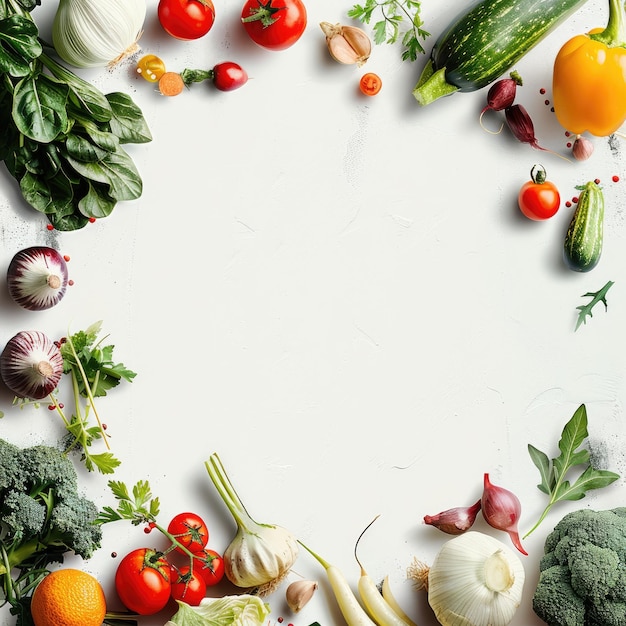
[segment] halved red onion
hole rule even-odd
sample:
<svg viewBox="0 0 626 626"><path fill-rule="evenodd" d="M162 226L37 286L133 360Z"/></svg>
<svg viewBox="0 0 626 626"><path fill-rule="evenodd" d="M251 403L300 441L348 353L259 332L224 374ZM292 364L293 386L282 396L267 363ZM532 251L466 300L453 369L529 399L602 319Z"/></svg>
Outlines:
<svg viewBox="0 0 626 626"><path fill-rule="evenodd" d="M57 345L46 335L39 331L21 331L9 340L0 356L0 375L4 383L17 397L38 400L45 398L56 388L63 373L63 358Z"/></svg>
<svg viewBox="0 0 626 626"><path fill-rule="evenodd" d="M48 309L57 304L65 294L68 282L68 271L65 259L58 251L50 247L42 246L34 246L22 250L15 254L9 265L7 272L7 281L10 295L16 303L26 309L36 311Z"/></svg>

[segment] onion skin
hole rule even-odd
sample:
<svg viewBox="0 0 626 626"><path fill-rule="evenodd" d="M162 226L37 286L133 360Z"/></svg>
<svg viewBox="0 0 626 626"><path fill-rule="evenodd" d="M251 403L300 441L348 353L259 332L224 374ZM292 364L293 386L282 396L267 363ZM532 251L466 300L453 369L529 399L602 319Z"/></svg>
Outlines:
<svg viewBox="0 0 626 626"><path fill-rule="evenodd" d="M64 297L68 283L68 268L65 260L59 252L52 248L44 246L34 246L22 250L15 254L9 265L7 272L7 283L11 297L19 306L32 311L39 311L48 309L56 305Z"/></svg>
<svg viewBox="0 0 626 626"><path fill-rule="evenodd" d="M33 400L41 400L50 394L57 386L63 373L63 358L57 345L41 331L21 331L9 340L0 356L0 375L4 383L16 396Z"/></svg>

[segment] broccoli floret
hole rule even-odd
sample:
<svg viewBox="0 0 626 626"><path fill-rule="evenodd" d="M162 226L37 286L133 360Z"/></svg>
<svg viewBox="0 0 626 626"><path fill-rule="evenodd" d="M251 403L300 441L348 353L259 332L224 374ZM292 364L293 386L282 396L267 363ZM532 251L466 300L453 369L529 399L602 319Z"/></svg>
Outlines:
<svg viewBox="0 0 626 626"><path fill-rule="evenodd" d="M545 541L543 558L540 563L540 576L533 598L533 608L536 614L550 626L624 626L626 622L626 507L611 510L597 511L583 509L567 514L555 527Z"/></svg>
<svg viewBox="0 0 626 626"><path fill-rule="evenodd" d="M0 439L0 586L15 615L22 612L37 581L45 575L47 566L54 562L62 562L66 553L72 552L86 559L101 545L102 527L95 522L99 512L96 505L78 493L78 479L75 466L59 448L41 445L21 449Z"/></svg>

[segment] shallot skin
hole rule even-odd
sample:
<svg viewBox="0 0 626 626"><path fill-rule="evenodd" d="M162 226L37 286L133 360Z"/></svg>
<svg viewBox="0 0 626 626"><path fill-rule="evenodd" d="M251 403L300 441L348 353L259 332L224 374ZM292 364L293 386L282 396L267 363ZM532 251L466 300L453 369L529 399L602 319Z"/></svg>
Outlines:
<svg viewBox="0 0 626 626"><path fill-rule="evenodd" d="M59 252L52 248L44 246L33 246L17 252L11 261L7 270L7 280L10 296L20 307L33 311L40 311L48 309L58 304L65 294L68 283L68 271L65 259Z"/></svg>

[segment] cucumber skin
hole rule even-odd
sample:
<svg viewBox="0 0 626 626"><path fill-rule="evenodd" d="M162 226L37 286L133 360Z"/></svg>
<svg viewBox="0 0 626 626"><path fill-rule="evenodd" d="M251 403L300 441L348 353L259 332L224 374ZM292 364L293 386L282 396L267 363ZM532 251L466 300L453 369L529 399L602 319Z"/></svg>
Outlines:
<svg viewBox="0 0 626 626"><path fill-rule="evenodd" d="M588 0L483 0L474 4L469 10L463 11L437 39L430 56L433 72L445 68L446 81L463 92L475 91L489 84L504 74L525 54L584 4Z"/></svg>
<svg viewBox="0 0 626 626"><path fill-rule="evenodd" d="M583 187L578 199L578 203L566 234L564 246L564 259L569 269L580 272L587 272L594 268L599 262L603 246L604 212L604 196L602 190L594 181L590 181Z"/></svg>

